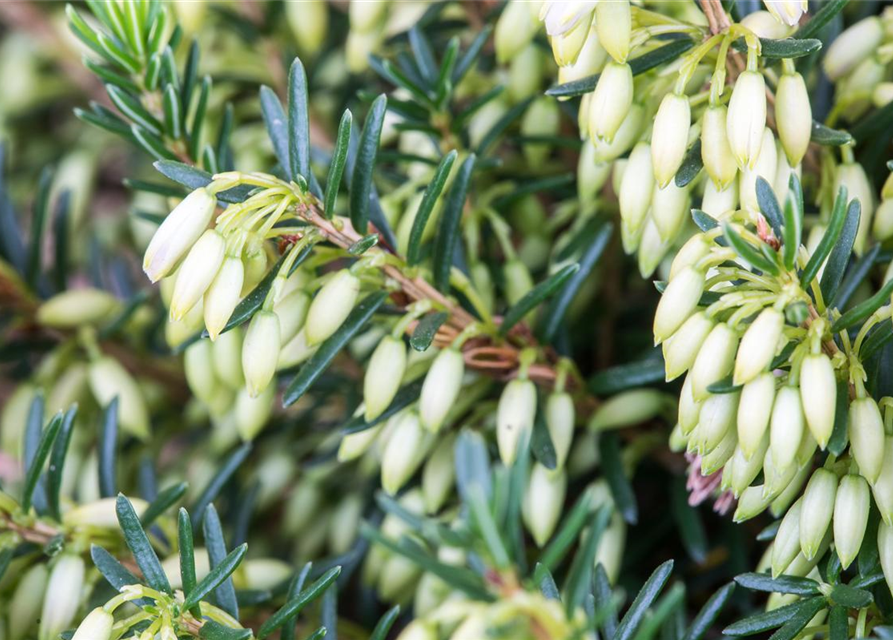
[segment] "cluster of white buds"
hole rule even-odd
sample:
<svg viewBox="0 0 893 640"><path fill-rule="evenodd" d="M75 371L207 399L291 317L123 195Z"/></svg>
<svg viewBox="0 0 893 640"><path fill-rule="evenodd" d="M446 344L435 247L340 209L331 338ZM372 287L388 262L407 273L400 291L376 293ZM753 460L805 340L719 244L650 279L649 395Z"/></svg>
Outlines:
<svg viewBox="0 0 893 640"><path fill-rule="evenodd" d="M231 413L243 438L251 438L267 419L273 394L271 384L277 370L292 368L310 357L320 344L337 332L360 297L360 275L377 261L375 250L350 266L314 278L298 267L297 259L318 239L312 230L288 224L307 195L304 187L262 174L232 173L217 175L207 187L199 188L184 199L162 223L145 252L144 269L153 281L162 280L162 297L171 310L166 336L173 347L205 330L214 346L200 342L187 348L187 369L190 386L216 419ZM242 334L233 317L240 303L266 277L272 281ZM256 187L255 192L241 203L230 205L217 217L215 194L240 184ZM276 262L270 239L282 239L286 253ZM236 398L236 390L243 385L248 392ZM214 359L227 363L218 367L210 366Z"/></svg>
<svg viewBox="0 0 893 640"><path fill-rule="evenodd" d="M753 212L740 211L729 217L725 224L695 235L676 257L654 320L655 341L663 347L668 381L686 374L680 395L678 422L671 441L699 456L702 475L722 474L719 488L738 499L735 521L748 520L769 507L776 516L785 514L773 547L771 565L774 574L798 572L805 575L832 541L844 568L858 555L865 532L872 492L884 521L893 519L893 452L889 448L890 426L889 397L878 402L867 392L860 351L868 330L890 315L890 306L877 311L853 339L834 324L841 314L818 296L816 303L807 291L804 271L815 277L815 265L809 266L810 253L800 244L794 251L780 243L760 213L752 229ZM799 186L795 179L786 204L790 215L798 216ZM822 467L813 471L817 451L828 451ZM842 215L847 193L843 190L835 205ZM845 419L840 417L839 404L849 408Z"/></svg>

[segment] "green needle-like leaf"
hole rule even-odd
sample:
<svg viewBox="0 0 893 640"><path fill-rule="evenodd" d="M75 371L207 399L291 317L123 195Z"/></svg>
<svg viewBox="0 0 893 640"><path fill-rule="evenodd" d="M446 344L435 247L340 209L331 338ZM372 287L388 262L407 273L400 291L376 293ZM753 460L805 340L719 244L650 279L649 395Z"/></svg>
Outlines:
<svg viewBox="0 0 893 640"><path fill-rule="evenodd" d="M131 503L123 494L119 493L116 502L116 508L117 518L124 535L125 541L142 573L148 585L157 590L165 593L172 594L172 589L155 551L152 547L135 511Z"/></svg>
<svg viewBox="0 0 893 640"><path fill-rule="evenodd" d="M387 106L387 98L383 93L374 101L367 117L360 137L356 160L350 185L350 217L355 230L362 234L366 234L369 218L370 201L375 161L379 146L383 121Z"/></svg>

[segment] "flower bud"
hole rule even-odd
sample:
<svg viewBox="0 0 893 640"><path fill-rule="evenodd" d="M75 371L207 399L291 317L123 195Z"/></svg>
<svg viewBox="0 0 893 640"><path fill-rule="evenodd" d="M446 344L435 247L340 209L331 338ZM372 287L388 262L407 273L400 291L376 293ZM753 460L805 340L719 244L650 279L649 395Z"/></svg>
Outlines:
<svg viewBox="0 0 893 640"><path fill-rule="evenodd" d="M782 39L789 35L790 29L788 26L782 23L768 11L762 10L751 12L740 21L741 24L751 30L756 35L761 38L772 39Z"/></svg>
<svg viewBox="0 0 893 640"><path fill-rule="evenodd" d="M506 297L510 305L514 305L533 289L534 285L532 277L528 268L520 259L510 259L505 264L503 270L504 279L505 283Z"/></svg>
<svg viewBox="0 0 893 640"><path fill-rule="evenodd" d="M804 419L800 396L797 388L790 386L784 386L777 391L770 422L770 449L778 470L785 470L795 463L796 455L804 434Z"/></svg>
<svg viewBox="0 0 893 640"><path fill-rule="evenodd" d="M613 0L609 2L598 2L595 7L595 20L600 43L613 59L615 61L621 63L626 62L630 49L630 38L632 25L630 4L629 0Z"/></svg>
<svg viewBox="0 0 893 640"><path fill-rule="evenodd" d="M710 105L705 111L702 122L701 137L701 156L704 167L717 189L722 190L729 186L734 179L737 172L737 165L729 144L727 129L727 117L728 111L726 105Z"/></svg>
<svg viewBox="0 0 893 640"><path fill-rule="evenodd" d="M709 476L722 470L724 466L731 460L737 448L737 436L736 431L733 427L728 429L720 442L711 450L703 455L701 459L701 472L702 476Z"/></svg>
<svg viewBox="0 0 893 640"><path fill-rule="evenodd" d="M560 2L550 1L542 3L539 13L539 19L544 22L548 36L553 36L565 33L573 29L581 22L589 22L596 2L592 0L585 0L580 2ZM536 6L536 2L531 4L532 8Z"/></svg>
<svg viewBox="0 0 893 640"><path fill-rule="evenodd" d="M668 395L656 389L641 388L621 392L601 404L589 421L589 429L593 431L602 431L626 427L639 424L656 416L668 406Z"/></svg>
<svg viewBox="0 0 893 640"><path fill-rule="evenodd" d="M776 463L771 448L771 432L770 434L770 448L764 457L763 466L763 471L765 480L763 489L767 498L773 501L784 491L796 476L798 469L797 464L787 464L783 466Z"/></svg>
<svg viewBox="0 0 893 640"><path fill-rule="evenodd" d="M652 197L652 218L662 241L668 243L674 241L678 235L685 221L689 216L689 191L687 187L678 187L672 181L662 188L655 187L654 193Z"/></svg>
<svg viewBox="0 0 893 640"><path fill-rule="evenodd" d="M687 267L679 272L674 279L669 282L658 304L655 314L653 329L656 345L671 337L695 311L702 295L705 283L705 277L703 273L692 267Z"/></svg>
<svg viewBox="0 0 893 640"><path fill-rule="evenodd" d="M525 435L532 431L536 411L537 401L536 387L531 380L513 379L506 385L500 397L497 410L497 441L500 457L506 466L511 466L516 458L518 448Z"/></svg>
<svg viewBox="0 0 893 640"><path fill-rule="evenodd" d="M94 325L108 318L118 306L118 301L111 293L97 289L89 288L67 290L54 296L42 304L37 310L36 316L38 323L47 327L63 329L70 329L85 325Z"/></svg>
<svg viewBox="0 0 893 640"><path fill-rule="evenodd" d="M245 387L237 391L234 416L237 430L241 439L246 442L254 439L267 423L272 413L274 401L276 396L276 387L269 384L258 396L252 396Z"/></svg>
<svg viewBox="0 0 893 640"><path fill-rule="evenodd" d="M872 228L873 236L878 240L882 242L887 240L893 237L893 199L885 199L880 204L876 210Z"/></svg>
<svg viewBox="0 0 893 640"><path fill-rule="evenodd" d="M776 91L775 112L778 134L788 160L792 166L798 166L805 155L810 141L812 128L812 115L808 92L803 77L797 72L790 74L784 74L779 80Z"/></svg>
<svg viewBox="0 0 893 640"><path fill-rule="evenodd" d="M654 120L651 149L654 177L657 183L661 188L665 188L674 177L686 154L691 117L689 101L687 96L668 92L662 100ZM610 2L601 4L614 4Z"/></svg>
<svg viewBox="0 0 893 640"><path fill-rule="evenodd" d="M643 141L636 144L631 153L621 181L620 192L618 197L620 214L624 224L635 232L644 224L651 202L655 184L653 175L651 153L651 146Z"/></svg>
<svg viewBox="0 0 893 640"><path fill-rule="evenodd" d="M211 342L206 340L199 340L187 348L184 354L184 371L188 385L193 394L205 404L211 404L219 386L215 377L212 359L212 349Z"/></svg>
<svg viewBox="0 0 893 640"><path fill-rule="evenodd" d="M400 415L382 455L381 480L384 490L391 495L395 495L412 476L418 468L425 456L430 436L422 429L418 416L413 412L409 411Z"/></svg>
<svg viewBox="0 0 893 640"><path fill-rule="evenodd" d="M600 76L590 103L589 114L589 132L591 139L611 142L627 115L632 104L633 94L633 77L629 65L610 61L606 65Z"/></svg>
<svg viewBox="0 0 893 640"><path fill-rule="evenodd" d="M823 353L805 355L802 361L800 372L800 390L803 409L809 429L821 449L824 450L830 438L834 426L837 396L837 382L832 364L828 356Z"/></svg>
<svg viewBox="0 0 893 640"><path fill-rule="evenodd" d="M56 640L61 632L67 629L72 623L80 605L81 593L84 585L85 571L85 565L83 559L77 555L65 553L56 558L48 580L39 627L38 640Z"/></svg>
<svg viewBox="0 0 893 640"><path fill-rule="evenodd" d="M778 155L774 137L770 129L766 128L758 156L752 167L744 167L740 175L739 184L739 197L742 208L755 212L760 210L759 202L756 195L756 183L757 177L762 177L772 185L776 177Z"/></svg>
<svg viewBox="0 0 893 640"><path fill-rule="evenodd" d="M596 148L590 139L584 140L577 167L577 182L578 198L583 202L591 202L606 183L611 171L612 164L599 162L596 159Z"/></svg>
<svg viewBox="0 0 893 640"><path fill-rule="evenodd" d="M402 630L399 636L397 636L397 640L437 640L438 636L436 632L436 623L420 619L414 620ZM517 5L522 6L522 2L511 2L510 5ZM525 7L524 11L526 14L527 10Z"/></svg>
<svg viewBox="0 0 893 640"><path fill-rule="evenodd" d="M91 611L78 627L73 635L72 640L109 640L111 637L114 618L112 614L108 612L102 607L97 607Z"/></svg>
<svg viewBox="0 0 893 640"><path fill-rule="evenodd" d="M769 367L775 355L785 322L783 313L771 307L763 310L750 325L742 338L736 359L733 378L733 384L738 385L743 385L755 378Z"/></svg>
<svg viewBox="0 0 893 640"><path fill-rule="evenodd" d="M786 487L773 499L770 510L771 514L777 518L785 514L793 502L801 496L802 489L811 475L812 469L812 465L807 465L796 471Z"/></svg>
<svg viewBox="0 0 893 640"><path fill-rule="evenodd" d="M564 33L555 35L550 38L550 42L555 62L559 67L563 67L573 64L577 59L590 33L591 15L586 17L571 29Z"/></svg>
<svg viewBox="0 0 893 640"><path fill-rule="evenodd" d="M833 521L834 543L843 569L846 570L857 556L862 544L867 525L870 507L869 485L861 475L846 475L840 481L835 499Z"/></svg>
<svg viewBox="0 0 893 640"><path fill-rule="evenodd" d="M796 26L799 22L801 17L808 9L808 4L807 0L764 0L764 4L771 13L778 21L791 27Z"/></svg>
<svg viewBox="0 0 893 640"><path fill-rule="evenodd" d="M861 215L853 250L859 257L865 251L868 236L868 232L871 228L874 209L874 191L862 165L852 162L840 164L837 168L836 178L834 188L834 193L838 192L841 186L845 186L851 200L855 199L859 201L861 206Z"/></svg>
<svg viewBox="0 0 893 640"><path fill-rule="evenodd" d="M239 301L244 279L244 268L241 259L235 256L227 255L219 270L204 295L203 314L205 325L212 341L215 341L229 320Z"/></svg>
<svg viewBox="0 0 893 640"><path fill-rule="evenodd" d="M773 579L783 573L800 552L800 520L803 500L801 498L794 503L782 520L772 546L771 565Z"/></svg>
<svg viewBox="0 0 893 640"><path fill-rule="evenodd" d="M782 145L778 143L777 148L776 172L772 186L775 193L784 198L789 191L791 177L795 175L800 178L802 174L801 166L792 167L789 162L784 149Z"/></svg>
<svg viewBox="0 0 893 640"><path fill-rule="evenodd" d="M437 432L441 427L448 413L458 397L461 387L464 374L464 360L462 354L458 349L448 348L440 352L434 360L425 378L420 396L419 407L420 420L423 426L430 431Z"/></svg>
<svg viewBox="0 0 893 640"><path fill-rule="evenodd" d="M241 352L243 341L242 328L237 327L220 335L216 342L212 343L211 352L211 359L215 377L233 389L240 389L244 384L244 378L241 365Z"/></svg>
<svg viewBox="0 0 893 640"><path fill-rule="evenodd" d="M360 280L347 269L342 269L323 285L314 298L308 311L304 330L306 334L308 344L312 346L322 342L334 334L346 319L352 310L359 294Z"/></svg>
<svg viewBox="0 0 893 640"><path fill-rule="evenodd" d="M889 524L893 524L893 436L885 436L884 457L880 475L872 486L872 490L878 509L883 520Z"/></svg>
<svg viewBox="0 0 893 640"><path fill-rule="evenodd" d="M195 190L180 202L161 224L152 239L144 255L143 270L153 283L172 272L177 264L199 239L205 231L215 210L217 202L215 196L210 194L207 189L202 187Z"/></svg>
<svg viewBox="0 0 893 640"><path fill-rule="evenodd" d="M276 370L282 370L297 366L311 357L318 350L318 345L311 346L307 345L306 332L302 329L286 344L281 348L276 365Z"/></svg>
<svg viewBox="0 0 893 640"><path fill-rule="evenodd" d="M423 468L422 477L422 492L424 499L426 512L430 514L437 513L445 503L454 485L455 477L455 461L454 457L455 443L454 438L442 438L434 450Z"/></svg>
<svg viewBox="0 0 893 640"><path fill-rule="evenodd" d="M63 521L66 526L75 527L94 527L110 529L117 529L119 526L116 513L116 498L109 497L81 504L63 513ZM137 515L142 516L148 505L146 501L136 498L132 498L131 503Z"/></svg>
<svg viewBox="0 0 893 640"><path fill-rule="evenodd" d="M242 348L242 368L249 393L251 397L257 397L270 383L274 376L281 347L279 329L279 320L277 315L270 311L260 310L252 318L245 336Z"/></svg>
<svg viewBox="0 0 893 640"><path fill-rule="evenodd" d="M602 70L607 58L607 53L599 41L596 27L592 24L576 59L572 64L560 67L558 71L558 80L559 84L575 81L597 74ZM582 130L580 136L584 136Z"/></svg>
<svg viewBox="0 0 893 640"><path fill-rule="evenodd" d="M700 233L696 233L679 249L671 264L668 280L672 280L683 268L696 265L698 261L709 253L712 242L708 240L704 234Z"/></svg>
<svg viewBox="0 0 893 640"><path fill-rule="evenodd" d="M690 373L692 377L692 394L694 399L698 401L705 400L709 395L708 387L721 380L732 371L734 365L736 352L738 345L738 334L725 323L719 323L710 332L696 358Z"/></svg>
<svg viewBox="0 0 893 640"><path fill-rule="evenodd" d="M826 74L832 82L841 78L851 71L861 62L875 53L884 38L884 31L882 21L876 16L870 16L852 25L835 38L828 48L823 60L823 67Z"/></svg>
<svg viewBox="0 0 893 640"><path fill-rule="evenodd" d="M879 523L877 543L880 563L888 588L893 594L893 526L886 522Z"/></svg>
<svg viewBox="0 0 893 640"><path fill-rule="evenodd" d="M611 141L595 139L596 150L595 156L596 162L610 162L616 160L629 151L640 138L645 120L645 109L640 103L633 103L629 108L619 128Z"/></svg>
<svg viewBox="0 0 893 640"><path fill-rule="evenodd" d="M510 62L518 53L528 45L533 38L538 28L538 23L531 13L525 2L518 0L512 0L506 4L496 23L494 38L497 60L503 64Z"/></svg>
<svg viewBox="0 0 893 640"><path fill-rule="evenodd" d="M749 167L753 168L759 155L766 125L766 89L764 79L760 72L746 70L740 74L735 82L728 108L727 121L727 133L730 148L739 168Z"/></svg>
<svg viewBox="0 0 893 640"><path fill-rule="evenodd" d="M524 495L522 513L525 525L532 535L537 546L541 548L547 543L554 531L562 512L567 484L566 474L561 470L551 471L541 464L535 463L531 472L527 489Z"/></svg>
<svg viewBox="0 0 893 640"><path fill-rule="evenodd" d="M732 393L711 395L704 401L700 411L698 429L698 451L702 456L709 453L721 443L729 431L736 431L736 426L735 422L741 393Z"/></svg>
<svg viewBox="0 0 893 640"><path fill-rule="evenodd" d="M608 525L599 541L594 562L594 566L602 565L608 578L610 584L616 584L624 555L627 527L623 517L615 510Z"/></svg>
<svg viewBox="0 0 893 640"><path fill-rule="evenodd" d="M385 1L380 1L376 2L350 2L348 9L351 31L356 31L361 33L365 33L374 30L378 30L387 17L390 2Z"/></svg>
<svg viewBox="0 0 893 640"><path fill-rule="evenodd" d="M859 466L859 472L871 483L875 483L882 469L884 458L885 435L882 417L877 404L871 396L857 399L850 403L849 412L849 424L850 450L856 462Z"/></svg>
<svg viewBox="0 0 893 640"><path fill-rule="evenodd" d="M364 392L365 416L367 421L372 421L387 409L399 389L406 366L407 352L402 339L388 335L381 340L371 356L364 379Z"/></svg>
<svg viewBox="0 0 893 640"><path fill-rule="evenodd" d="M315 57L321 48L329 31L329 19L327 3L323 0L305 0L299 3L285 3L283 7L285 11L285 16L291 31L300 50L310 57Z"/></svg>
<svg viewBox="0 0 893 640"><path fill-rule="evenodd" d="M820 468L814 472L807 485L802 498L802 504L800 516L800 542L803 554L809 561L816 556L832 518L838 482L836 475L828 469Z"/></svg>
<svg viewBox="0 0 893 640"><path fill-rule="evenodd" d="M731 181L728 186L718 191L713 181L709 180L705 182L704 191L701 207L703 211L715 219L722 219L737 209L739 190L739 183L738 173Z"/></svg>
<svg viewBox="0 0 893 640"><path fill-rule="evenodd" d="M226 242L221 234L216 230L207 230L197 241L187 255L177 273L170 309L170 317L174 320L180 320L203 296L215 278L223 262Z"/></svg>
<svg viewBox="0 0 893 640"><path fill-rule="evenodd" d="M267 273L268 259L267 254L261 246L256 250L245 249L243 284L240 294L243 298L256 287Z"/></svg>
<svg viewBox="0 0 893 640"><path fill-rule="evenodd" d="M16 613L8 617L8 640L21 640L27 636L38 617L44 599L48 577L48 571L46 565L42 563L37 563L27 570L20 579L8 602L8 610Z"/></svg>
<svg viewBox="0 0 893 640"><path fill-rule="evenodd" d="M691 389L691 375L689 372L684 381L680 393L678 417L680 428L684 435L690 435L695 427L698 423L702 403L694 400Z"/></svg>
<svg viewBox="0 0 893 640"><path fill-rule="evenodd" d="M556 455L556 468L561 469L564 465L573 440L575 420L575 406L569 393L556 391L549 395L545 409L545 421Z"/></svg>
<svg viewBox="0 0 893 640"><path fill-rule="evenodd" d="M561 115L560 108L557 102L549 98L540 98L532 103L525 112L521 124L521 135L533 139L558 135L561 122ZM532 142L523 144L522 149L525 159L529 165L540 166L547 160L552 148L548 143Z"/></svg>
<svg viewBox="0 0 893 640"><path fill-rule="evenodd" d="M734 522L739 523L750 519L760 514L769 506L771 499L765 495L763 485L753 485L748 487L741 493L733 518Z"/></svg>
<svg viewBox="0 0 893 640"><path fill-rule="evenodd" d="M88 372L91 391L100 405L107 406L114 398L118 397L118 419L123 429L133 436L144 440L149 437L149 417L142 394L136 382L118 361L108 356L103 356L90 363Z"/></svg>
<svg viewBox="0 0 893 640"><path fill-rule="evenodd" d="M764 459L769 446L768 434L765 434L749 458L741 447L740 440L731 461L725 468L723 472L723 480L726 481L726 470L730 468L727 488L737 497L752 483L763 469ZM738 408L740 412L744 400L743 394Z"/></svg>

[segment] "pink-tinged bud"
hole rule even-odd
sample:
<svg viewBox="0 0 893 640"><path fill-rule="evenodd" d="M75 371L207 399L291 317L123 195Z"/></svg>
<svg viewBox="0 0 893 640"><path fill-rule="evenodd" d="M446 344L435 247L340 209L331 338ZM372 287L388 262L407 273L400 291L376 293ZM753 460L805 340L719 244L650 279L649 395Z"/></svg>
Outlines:
<svg viewBox="0 0 893 640"><path fill-rule="evenodd" d="M771 307L763 310L745 331L736 359L733 378L734 385L742 385L754 379L768 368L774 357L781 338L785 321L783 313Z"/></svg>
<svg viewBox="0 0 893 640"><path fill-rule="evenodd" d="M602 1L597 3L595 9L596 16L595 21L598 32L600 43L614 60L621 63L626 62L630 51L630 40L632 25L630 4L629 0L612 0L608 2Z"/></svg>
<svg viewBox="0 0 893 640"><path fill-rule="evenodd" d="M308 311L304 330L306 334L308 344L312 346L320 343L333 335L344 322L352 310L357 299L360 289L360 280L347 269L342 269L324 284L314 298Z"/></svg>
<svg viewBox="0 0 893 640"><path fill-rule="evenodd" d="M833 521L834 542L843 570L847 569L859 553L866 530L870 507L870 497L869 486L863 477L859 475L846 475L840 481L835 499Z"/></svg>
<svg viewBox="0 0 893 640"><path fill-rule="evenodd" d="M799 391L796 387L784 386L777 393L773 407L770 425L770 450L778 471L782 472L795 463L797 452L803 438L805 424Z"/></svg>
<svg viewBox="0 0 893 640"><path fill-rule="evenodd" d="M808 92L803 78L799 73L783 74L779 80L776 91L775 114L779 138L789 162L793 166L799 165L807 150L810 141L812 128L812 115Z"/></svg>
<svg viewBox="0 0 893 640"><path fill-rule="evenodd" d="M872 491L881 516L887 524L893 525L893 436L885 436L884 457L880 475L872 486Z"/></svg>
<svg viewBox="0 0 893 640"><path fill-rule="evenodd" d="M567 483L566 473L559 469L552 471L541 464L535 463L531 472L522 507L522 514L526 528L530 531L538 547L542 548L549 540L557 525L563 509Z"/></svg>
<svg viewBox="0 0 893 640"><path fill-rule="evenodd" d="M519 444L524 436L532 431L537 405L536 388L533 382L529 380L514 379L510 381L505 387L500 397L497 409L497 441L500 457L506 466L511 466L517 456Z"/></svg>
<svg viewBox="0 0 893 640"><path fill-rule="evenodd" d="M832 363L828 356L823 353L806 355L801 363L800 376L800 390L803 409L809 429L821 449L824 450L830 438L834 425L837 397L837 382Z"/></svg>
<svg viewBox="0 0 893 640"><path fill-rule="evenodd" d="M692 267L687 267L679 272L674 279L669 282L658 304L655 314L653 329L656 344L671 337L692 314L698 306L705 284L705 277L703 273Z"/></svg>
<svg viewBox="0 0 893 640"><path fill-rule="evenodd" d="M229 320L239 301L244 278L244 267L241 259L235 256L226 256L218 272L204 296L203 314L205 325L212 341L216 340Z"/></svg>
<svg viewBox="0 0 893 640"><path fill-rule="evenodd" d="M245 336L242 348L242 367L247 387L251 397L257 397L270 383L274 376L281 346L278 316L274 312L261 310L253 316Z"/></svg>
<svg viewBox="0 0 893 640"><path fill-rule="evenodd" d="M766 127L758 157L752 167L745 167L740 174L739 183L739 197L742 208L752 212L759 211L759 203L756 196L756 183L757 177L762 177L771 184L776 180L778 154L774 137L770 129Z"/></svg>
<svg viewBox="0 0 893 640"><path fill-rule="evenodd" d="M870 483L875 483L881 472L884 460L885 435L883 421L877 403L870 397L856 399L850 403L849 412L849 424L850 450L859 467L859 471Z"/></svg>
<svg viewBox="0 0 893 640"><path fill-rule="evenodd" d="M663 343L666 379L668 382L688 371L693 364L702 345L714 326L714 322L707 317L704 312L694 314L686 320L676 333L668 340Z"/></svg>
<svg viewBox="0 0 893 640"><path fill-rule="evenodd" d="M876 16L871 16L854 24L842 32L829 46L823 60L823 69L830 80L835 81L841 78L851 71L861 62L875 53L884 38L884 29L881 19Z"/></svg>
<svg viewBox="0 0 893 640"><path fill-rule="evenodd" d="M775 386L775 376L771 373L767 372L744 385L742 389L737 418L737 425L739 444L746 459L750 460L759 450L766 434L775 400L776 391Z"/></svg>
<svg viewBox="0 0 893 640"><path fill-rule="evenodd" d="M651 153L654 177L660 187L666 187L675 176L686 154L691 117L688 96L669 93L662 100L655 118L652 136Z"/></svg>
<svg viewBox="0 0 893 640"><path fill-rule="evenodd" d="M622 221L633 232L638 231L644 223L650 206L655 185L652 166L651 147L648 143L643 141L636 144L631 153L621 181L619 197L619 208Z"/></svg>
<svg viewBox="0 0 893 640"><path fill-rule="evenodd" d="M610 61L605 67L600 76L590 103L589 114L589 134L593 139L611 142L627 115L632 104L634 90L632 72L629 65Z"/></svg>
<svg viewBox="0 0 893 640"><path fill-rule="evenodd" d="M807 12L808 8L808 4L807 0L763 0L767 8L778 21L790 27L796 26L799 22L803 14Z"/></svg>
<svg viewBox="0 0 893 640"><path fill-rule="evenodd" d="M853 250L860 257L865 250L868 238L868 233L871 228L874 209L874 191L862 165L852 162L840 164L837 168L836 178L834 188L834 193L838 192L841 186L846 186L850 200L859 200L861 207L861 215Z"/></svg>
<svg viewBox="0 0 893 640"><path fill-rule="evenodd" d="M177 272L175 285L170 307L170 317L174 320L180 320L203 296L215 278L224 260L226 242L222 235L216 230L207 230L198 240L191 249Z"/></svg>
<svg viewBox="0 0 893 640"><path fill-rule="evenodd" d="M434 432L439 430L459 395L465 370L463 355L458 349L448 348L440 352L434 360L426 376L421 392L419 404L419 412L422 425L427 429Z"/></svg>
<svg viewBox="0 0 893 640"><path fill-rule="evenodd" d="M766 122L766 88L763 76L758 71L745 71L740 74L735 83L729 104L727 118L727 133L730 148L739 168L753 167L760 153Z"/></svg>
<svg viewBox="0 0 893 640"><path fill-rule="evenodd" d="M689 191L687 187L679 187L672 181L662 188L655 187L651 206L652 218L662 241L668 243L675 240L689 215L690 208Z"/></svg>
<svg viewBox="0 0 893 640"><path fill-rule="evenodd" d="M800 552L800 516L802 509L802 498L794 503L782 520L772 546L771 565L773 577L777 577L783 573Z"/></svg>
<svg viewBox="0 0 893 640"><path fill-rule="evenodd" d="M178 263L205 231L210 221L217 205L216 197L212 195L204 188L199 188L188 195L164 220L153 237L145 253L143 265L143 269L152 282L156 282L173 271Z"/></svg>
<svg viewBox="0 0 893 640"><path fill-rule="evenodd" d="M406 347L402 340L388 335L381 340L371 356L364 379L364 392L365 416L367 421L372 421L384 412L388 407L399 389L406 368L407 354Z"/></svg>
<svg viewBox="0 0 893 640"><path fill-rule="evenodd" d="M727 131L727 107L723 105L716 106L710 105L706 110L703 116L701 134L701 155L704 167L716 187L721 190L730 185L734 179L738 169L734 156L730 148Z"/></svg>
<svg viewBox="0 0 893 640"><path fill-rule="evenodd" d="M827 469L821 468L815 471L808 483L802 498L802 504L800 518L800 539L803 555L810 560L816 556L830 524L833 513L838 482L836 475Z"/></svg>
<svg viewBox="0 0 893 640"><path fill-rule="evenodd" d="M739 341L737 332L724 323L719 323L712 330L705 341L691 369L693 398L698 401L704 401L710 394L707 387L725 378L732 370Z"/></svg>

